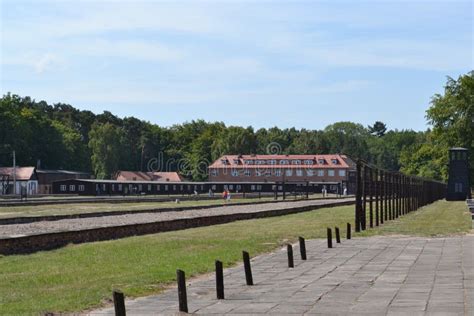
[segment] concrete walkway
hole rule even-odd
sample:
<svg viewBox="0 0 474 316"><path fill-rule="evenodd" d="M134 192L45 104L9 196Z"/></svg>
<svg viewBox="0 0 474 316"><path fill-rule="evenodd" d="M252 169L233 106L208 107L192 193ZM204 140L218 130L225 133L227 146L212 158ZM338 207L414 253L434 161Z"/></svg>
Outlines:
<svg viewBox="0 0 474 316"><path fill-rule="evenodd" d="M189 312L204 315L218 314L235 315L239 314L306 315L474 315L474 235L442 238L398 237L377 237L343 240L332 249L327 249L326 240L312 240L306 242L308 261L300 260L298 247L294 247L295 259L295 269L288 268L286 248L275 253L256 257L251 261L255 286L246 286L243 266L224 270L225 293L226 299L218 301L215 297L215 285L213 275L188 282L188 300ZM177 292L176 287L160 295L126 301L127 315L173 315L178 313ZM92 312L91 315L113 315L112 308Z"/></svg>

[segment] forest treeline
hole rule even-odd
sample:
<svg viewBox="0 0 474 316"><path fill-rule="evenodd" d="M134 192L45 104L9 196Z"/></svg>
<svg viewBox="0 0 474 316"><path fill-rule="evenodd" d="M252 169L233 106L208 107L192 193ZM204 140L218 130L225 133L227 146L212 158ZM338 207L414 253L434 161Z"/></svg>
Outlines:
<svg viewBox="0 0 474 316"><path fill-rule="evenodd" d="M391 170L400 170L407 173L442 180L447 178L447 149L455 145L470 148L472 164L474 155L474 71L456 79L448 78L443 95L434 95L426 115L431 128L425 131L401 130L391 130L381 121L369 126L351 122L337 122L322 129L268 128L255 129L251 127L227 126L221 122L193 121L167 127L163 127L132 117L120 118L107 111L97 115L90 111L77 109L71 105L60 103L50 105L43 101L38 102L31 98L8 93L0 99L0 166L12 166L12 151L15 150L18 166L39 165L43 168L89 171L99 178L110 178L116 170L147 170L178 171L188 179L203 180L207 179L206 166L223 154L264 154L271 153L294 154L316 154L343 153L364 159L380 167Z"/></svg>

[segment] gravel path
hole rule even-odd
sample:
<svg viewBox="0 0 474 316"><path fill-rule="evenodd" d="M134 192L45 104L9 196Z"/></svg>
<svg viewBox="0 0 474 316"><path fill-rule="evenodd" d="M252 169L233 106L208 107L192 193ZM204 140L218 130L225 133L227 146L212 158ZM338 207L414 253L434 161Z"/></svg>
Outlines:
<svg viewBox="0 0 474 316"><path fill-rule="evenodd" d="M184 218L193 218L216 215L239 213L255 213L265 211L286 209L311 205L328 205L343 200L308 200L292 202L270 203L251 205L230 205L200 210L174 211L155 213L132 214L91 218L71 219L67 219L55 221L47 221L13 225L0 225L0 238L15 237L25 235L29 235L54 232L58 231L81 230L93 228L152 222L166 221ZM343 199L346 201L351 199Z"/></svg>

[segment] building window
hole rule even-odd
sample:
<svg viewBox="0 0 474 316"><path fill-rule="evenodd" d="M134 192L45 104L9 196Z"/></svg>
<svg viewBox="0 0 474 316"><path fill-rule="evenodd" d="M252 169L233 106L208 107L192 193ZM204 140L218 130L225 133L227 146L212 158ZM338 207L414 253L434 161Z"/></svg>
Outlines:
<svg viewBox="0 0 474 316"><path fill-rule="evenodd" d="M218 176L218 170L216 169L211 169L211 176Z"/></svg>
<svg viewBox="0 0 474 316"><path fill-rule="evenodd" d="M288 160L280 160L280 165L287 165L288 164Z"/></svg>
<svg viewBox="0 0 474 316"><path fill-rule="evenodd" d="M233 185L229 185L229 190L233 190L234 188L234 186Z"/></svg>
<svg viewBox="0 0 474 316"><path fill-rule="evenodd" d="M271 159L273 160L268 160L268 164L271 165L275 165L276 164L276 160L275 160Z"/></svg>
<svg viewBox="0 0 474 316"><path fill-rule="evenodd" d="M112 191L115 191L115 184L112 184L112 188L111 186Z"/></svg>
<svg viewBox="0 0 474 316"><path fill-rule="evenodd" d="M254 191L255 191L255 185L251 185L251 190Z"/></svg>
<svg viewBox="0 0 474 316"><path fill-rule="evenodd" d="M328 172L328 176L331 177L335 176L335 171L333 169L329 169Z"/></svg>
<svg viewBox="0 0 474 316"><path fill-rule="evenodd" d="M291 169L287 169L285 172L285 175L288 176L292 176L293 172Z"/></svg>
<svg viewBox="0 0 474 316"><path fill-rule="evenodd" d="M254 163L253 160L246 160L243 162L247 165L250 165Z"/></svg>
<svg viewBox="0 0 474 316"><path fill-rule="evenodd" d="M250 170L244 170L244 175L249 177L251 174Z"/></svg>
<svg viewBox="0 0 474 316"><path fill-rule="evenodd" d="M341 177L345 177L346 175L346 170L339 170L339 176Z"/></svg>
<svg viewBox="0 0 474 316"><path fill-rule="evenodd" d="M326 164L326 163L325 159L321 158L319 160L318 158L318 163L321 164Z"/></svg>
<svg viewBox="0 0 474 316"><path fill-rule="evenodd" d="M239 175L239 171L235 169L234 168L231 172L231 175L234 177L238 177Z"/></svg>
<svg viewBox="0 0 474 316"><path fill-rule="evenodd" d="M79 185L78 188L78 190L82 192L85 191L85 185Z"/></svg>
<svg viewBox="0 0 474 316"><path fill-rule="evenodd" d="M339 163L338 159L332 159L332 161L331 159L332 163L338 165L336 164L340 164Z"/></svg>
<svg viewBox="0 0 474 316"><path fill-rule="evenodd" d="M313 165L313 160L305 160L304 163L306 165Z"/></svg>
<svg viewBox="0 0 474 316"><path fill-rule="evenodd" d="M276 177L277 176L281 176L281 170L280 169L276 169L274 173Z"/></svg>
<svg viewBox="0 0 474 316"><path fill-rule="evenodd" d="M296 165L300 165L301 163L301 161L299 160L293 160L292 163Z"/></svg>
<svg viewBox="0 0 474 316"><path fill-rule="evenodd" d="M265 164L265 160L256 160L256 164L260 165L264 165Z"/></svg>
<svg viewBox="0 0 474 316"><path fill-rule="evenodd" d="M215 191L216 189L216 185L212 185L212 190Z"/></svg>
<svg viewBox="0 0 474 316"><path fill-rule="evenodd" d="M105 191L106 191L106 184L102 184L102 190Z"/></svg>
<svg viewBox="0 0 474 316"><path fill-rule="evenodd" d="M462 187L463 189L463 184L461 183L455 183L455 192L457 193L461 193L463 192Z"/></svg>
<svg viewBox="0 0 474 316"><path fill-rule="evenodd" d="M118 190L121 191L122 191L122 184L118 184Z"/></svg>
<svg viewBox="0 0 474 316"><path fill-rule="evenodd" d="M167 191L168 191L169 188L168 185L165 185L164 187L166 192Z"/></svg>
<svg viewBox="0 0 474 316"><path fill-rule="evenodd" d="M148 191L152 191L152 185L150 184L148 184L147 189Z"/></svg>
<svg viewBox="0 0 474 316"><path fill-rule="evenodd" d="M261 185L257 185L257 190L260 191L262 190L262 186Z"/></svg>
<svg viewBox="0 0 474 316"><path fill-rule="evenodd" d="M141 192L143 187L142 184L139 184L138 186L138 190Z"/></svg>
<svg viewBox="0 0 474 316"><path fill-rule="evenodd" d="M307 171L306 169L307 176L314 176L314 171L312 169L308 169Z"/></svg>
<svg viewBox="0 0 474 316"><path fill-rule="evenodd" d="M241 190L241 185L236 185L236 190L239 191Z"/></svg>
<svg viewBox="0 0 474 316"><path fill-rule="evenodd" d="M172 187L173 191L176 191L177 188L176 185L173 185L173 189Z"/></svg>
<svg viewBox="0 0 474 316"><path fill-rule="evenodd" d="M75 190L75 185L70 185L69 187L69 191L74 192Z"/></svg>
<svg viewBox="0 0 474 316"><path fill-rule="evenodd" d="M256 176L262 176L262 171L258 170L256 170L255 173Z"/></svg>
<svg viewBox="0 0 474 316"><path fill-rule="evenodd" d="M318 176L320 177L324 177L325 173L324 175L324 170L318 170Z"/></svg>
<svg viewBox="0 0 474 316"><path fill-rule="evenodd" d="M60 185L60 191L65 192L67 187L66 185Z"/></svg>
<svg viewBox="0 0 474 316"><path fill-rule="evenodd" d="M303 171L301 170L296 170L296 176L303 176Z"/></svg>

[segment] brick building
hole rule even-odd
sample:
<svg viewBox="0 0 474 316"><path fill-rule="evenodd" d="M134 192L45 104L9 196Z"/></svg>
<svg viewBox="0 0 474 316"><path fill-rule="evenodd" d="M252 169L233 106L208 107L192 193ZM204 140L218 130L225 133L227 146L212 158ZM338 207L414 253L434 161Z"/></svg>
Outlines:
<svg viewBox="0 0 474 316"><path fill-rule="evenodd" d="M350 171L354 169L353 162L344 155L334 154L332 155L226 155L221 157L209 166L209 181L236 182L268 182L291 181L328 182L336 183L348 182Z"/></svg>

